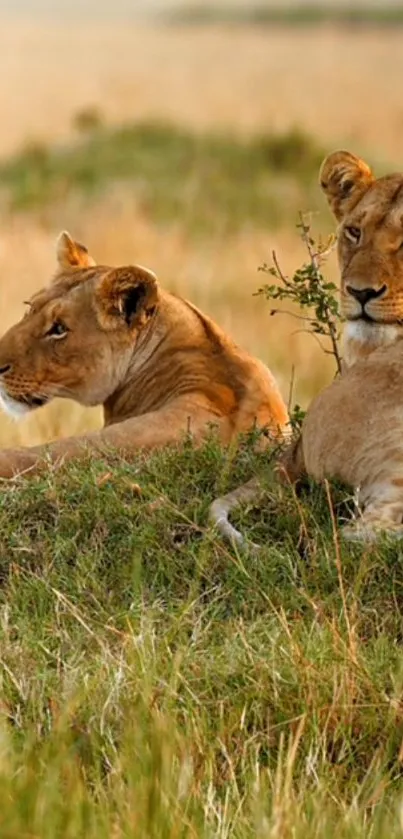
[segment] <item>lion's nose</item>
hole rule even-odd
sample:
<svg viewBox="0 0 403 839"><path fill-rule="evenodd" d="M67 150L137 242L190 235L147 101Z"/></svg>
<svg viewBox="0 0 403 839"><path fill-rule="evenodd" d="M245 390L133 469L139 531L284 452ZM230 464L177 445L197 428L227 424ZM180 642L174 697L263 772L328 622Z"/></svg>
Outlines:
<svg viewBox="0 0 403 839"><path fill-rule="evenodd" d="M11 365L9 364L7 364L0 367L0 376L4 375L6 373L11 369Z"/></svg>
<svg viewBox="0 0 403 839"><path fill-rule="evenodd" d="M385 284L378 290L371 288L357 289L352 286L348 285L346 287L349 294L352 296L363 306L372 299L380 298L385 292L387 288Z"/></svg>

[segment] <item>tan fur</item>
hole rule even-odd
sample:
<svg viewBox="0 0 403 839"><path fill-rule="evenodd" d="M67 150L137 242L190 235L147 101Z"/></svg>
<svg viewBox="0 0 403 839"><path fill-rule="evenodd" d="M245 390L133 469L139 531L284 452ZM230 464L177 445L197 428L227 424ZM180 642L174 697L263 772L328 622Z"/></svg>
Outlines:
<svg viewBox="0 0 403 839"><path fill-rule="evenodd" d="M348 367L378 347L391 343L403 332L403 174L393 174L378 178L374 177L368 164L346 151L338 151L329 155L321 166L320 183L339 225L338 234L338 256L341 278L341 310L346 322L343 334L343 360ZM360 301L353 293L363 295ZM369 298L364 300L366 290Z"/></svg>
<svg viewBox="0 0 403 839"><path fill-rule="evenodd" d="M74 399L84 405L103 404L105 424L101 431L57 441L46 446L0 452L0 476L7 477L27 470L31 472L46 457L54 463L81 456L89 447L98 453L111 448L127 454L139 449L148 449L179 442L188 431L199 441L211 426L215 426L221 440L225 443L256 425L277 436L287 423L287 411L274 379L267 368L235 345L223 331L190 303L163 290L152 272L139 266L116 268L97 266L85 248L63 233L57 242L58 270L51 284L33 297L25 317L0 340L0 397L5 408L14 413L27 411L57 396Z"/></svg>
<svg viewBox="0 0 403 839"><path fill-rule="evenodd" d="M343 338L344 374L314 400L307 413L300 438L287 448L278 463L277 472L293 483L307 474L316 479L337 478L359 491L359 501L363 514L357 522L344 528L345 537L352 539L373 540L381 530L403 536L403 174L394 174L376 179L365 162L346 151L337 151L327 156L320 169L320 183L339 225L338 238L338 256L341 274L341 309L346 321ZM228 521L230 510L260 497L262 491L258 479L254 480L213 503L210 513L211 520L225 537L239 544L244 540Z"/></svg>
<svg viewBox="0 0 403 839"><path fill-rule="evenodd" d="M381 347L353 366L316 397L309 409L303 423L301 444L304 470L315 479L336 478L359 490L359 501L363 514L356 524L347 526L344 534L350 538L372 540L382 530L403 536L403 340L399 339L391 346Z"/></svg>

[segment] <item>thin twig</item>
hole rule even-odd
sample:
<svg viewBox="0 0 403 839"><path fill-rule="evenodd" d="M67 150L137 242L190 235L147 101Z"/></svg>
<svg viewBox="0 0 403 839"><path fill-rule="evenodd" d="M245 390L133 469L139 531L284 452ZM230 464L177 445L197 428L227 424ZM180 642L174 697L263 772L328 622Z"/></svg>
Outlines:
<svg viewBox="0 0 403 839"><path fill-rule="evenodd" d="M307 334L313 337L317 342L321 350L324 354L328 354L333 356L333 350L326 350L326 349L321 342L318 334L308 329L299 329L293 331L292 335Z"/></svg>
<svg viewBox="0 0 403 839"><path fill-rule="evenodd" d="M314 317L310 316L306 316L300 315L290 311L281 309L272 309L269 314L272 316L279 314L284 314L300 320L305 321L312 323ZM311 330L303 330L309 332Z"/></svg>
<svg viewBox="0 0 403 839"><path fill-rule="evenodd" d="M349 643L349 647L353 661L357 663L356 646L354 640L354 634L350 619L347 603L343 575L339 541L336 521L332 502L329 481L325 479L324 484L331 518L332 526L333 539L335 550L335 560L344 615L347 631Z"/></svg>
<svg viewBox="0 0 403 839"><path fill-rule="evenodd" d="M295 365L293 364L291 369L291 373L289 389L288 406L287 404L288 412L290 413L292 409L292 404L294 388L295 378Z"/></svg>
<svg viewBox="0 0 403 839"><path fill-rule="evenodd" d="M309 235L309 228L305 223L303 214L300 212L300 221L301 237L306 247L313 267L315 271L317 284L322 288L320 278L320 254L313 249L312 245L312 241ZM332 346L332 352L336 362L338 375L342 373L342 361L339 353L337 337L337 328L328 304L324 302L324 310L328 328L328 331Z"/></svg>
<svg viewBox="0 0 403 839"><path fill-rule="evenodd" d="M284 274L281 269L276 255L276 253L273 249L272 254L272 258L274 266L278 276L281 280L284 285L288 288L293 288L292 284Z"/></svg>

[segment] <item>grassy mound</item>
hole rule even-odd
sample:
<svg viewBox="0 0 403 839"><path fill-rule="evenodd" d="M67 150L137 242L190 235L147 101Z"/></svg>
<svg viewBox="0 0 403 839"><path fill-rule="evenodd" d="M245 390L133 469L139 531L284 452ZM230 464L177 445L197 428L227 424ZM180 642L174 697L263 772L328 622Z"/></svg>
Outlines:
<svg viewBox="0 0 403 839"><path fill-rule="evenodd" d="M2 837L140 837L294 837L400 837L403 679L402 632L403 582L402 550L394 543L366 549L337 543L326 494L313 485L299 498L273 481L264 455L254 453L249 440L232 457L211 441L196 451L187 443L180 452L169 451L130 463L115 459L73 465L56 474L3 486L0 504L0 639L2 686L0 710L0 833ZM262 508L242 512L237 523L263 546L260 554L237 554L206 529L207 508L213 496L250 477L258 469L266 476L267 498ZM334 513L340 522L350 504L344 492L333 489Z"/></svg>

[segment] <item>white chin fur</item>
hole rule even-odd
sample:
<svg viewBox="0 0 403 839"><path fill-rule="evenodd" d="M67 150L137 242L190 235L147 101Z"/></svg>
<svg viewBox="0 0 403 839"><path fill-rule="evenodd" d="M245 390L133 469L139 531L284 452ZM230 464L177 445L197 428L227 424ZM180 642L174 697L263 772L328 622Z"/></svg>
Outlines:
<svg viewBox="0 0 403 839"><path fill-rule="evenodd" d="M354 321L347 321L344 328L344 341L353 340L365 344L369 344L382 345L392 343L402 334L402 328L393 324L370 323L363 320L358 320Z"/></svg>
<svg viewBox="0 0 403 839"><path fill-rule="evenodd" d="M14 419L19 419L29 413L30 413L31 409L28 405L23 404L15 400L11 397L0 387L0 408L8 415Z"/></svg>

